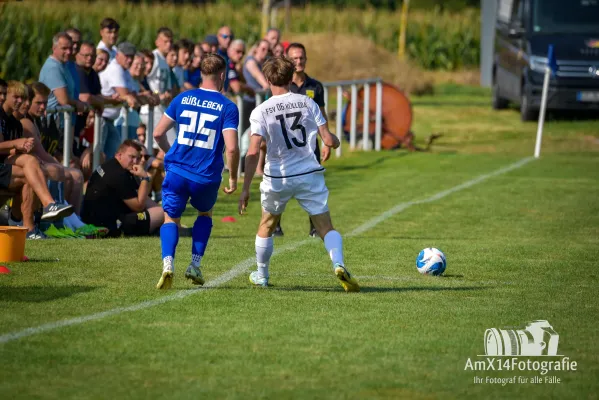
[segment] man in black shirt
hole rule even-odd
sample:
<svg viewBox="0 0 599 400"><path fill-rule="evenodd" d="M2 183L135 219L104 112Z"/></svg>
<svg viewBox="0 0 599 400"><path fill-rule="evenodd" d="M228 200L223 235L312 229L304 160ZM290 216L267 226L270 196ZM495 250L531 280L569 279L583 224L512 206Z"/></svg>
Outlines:
<svg viewBox="0 0 599 400"><path fill-rule="evenodd" d="M164 223L164 214L162 208L148 197L151 189L149 175L139 163L141 147L136 141L126 140L120 146L114 158L109 160L96 169L90 178L84 200L82 218L86 223L108 228L110 236L117 237L122 233L127 236L141 236L151 234ZM136 177L142 179L139 184Z"/></svg>
<svg viewBox="0 0 599 400"><path fill-rule="evenodd" d="M324 94L324 89L322 85L319 81L308 76L305 72L307 56L305 47L300 43L291 43L286 50L286 55L295 63L295 70L292 81L289 87L291 92L305 95L313 99L320 109L325 119L328 119L325 109ZM319 141L316 141L315 156L319 163L329 160L331 148L323 145L322 154L320 150ZM314 237L319 237L310 219L310 229L309 236ZM274 236L283 236L283 232L279 220L279 224L275 230Z"/></svg>

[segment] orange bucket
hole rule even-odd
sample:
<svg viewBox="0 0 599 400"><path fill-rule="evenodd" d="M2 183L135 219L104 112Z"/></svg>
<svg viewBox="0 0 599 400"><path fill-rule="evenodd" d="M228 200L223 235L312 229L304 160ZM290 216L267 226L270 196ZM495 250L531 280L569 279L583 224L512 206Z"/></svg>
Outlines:
<svg viewBox="0 0 599 400"><path fill-rule="evenodd" d="M9 226L0 226L0 262L19 262L23 260L24 254L27 230L26 228Z"/></svg>

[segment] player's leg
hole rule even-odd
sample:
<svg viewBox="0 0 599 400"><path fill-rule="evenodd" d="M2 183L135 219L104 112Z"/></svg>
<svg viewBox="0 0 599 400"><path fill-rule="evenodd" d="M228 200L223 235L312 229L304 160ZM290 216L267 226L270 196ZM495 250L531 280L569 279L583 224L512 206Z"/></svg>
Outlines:
<svg viewBox="0 0 599 400"><path fill-rule="evenodd" d="M259 286L268 286L268 281L270 276L269 271L270 258L271 258L274 248L273 239L273 234L280 220L281 214L273 214L263 209L261 219L255 241L255 247L257 266L257 270L251 273L249 278L252 283Z"/></svg>
<svg viewBox="0 0 599 400"><path fill-rule="evenodd" d="M309 222L310 226L309 231L309 236L312 237L318 237L318 233L316 230L311 218L309 218ZM321 161L321 158L319 140L317 139L314 153L316 158L320 165Z"/></svg>
<svg viewBox="0 0 599 400"><path fill-rule="evenodd" d="M185 208L189 195L187 191L186 180L182 177L173 173L167 174L167 176L163 184L163 197L164 223L160 229L161 247L162 251L163 269L161 277L157 285L157 289L169 289L172 285L175 270L174 263L175 253L179 237L179 232L180 218Z"/></svg>
<svg viewBox="0 0 599 400"><path fill-rule="evenodd" d="M212 216L212 210L217 199L220 186L220 182L209 184L199 184L194 182L190 182L191 187L190 192L193 193L191 197L191 204L198 212L198 216L192 229L192 257L191 262L186 271L185 277L191 280L193 284L202 285L205 283L201 270L201 261L206 249L211 233L213 225Z"/></svg>
<svg viewBox="0 0 599 400"><path fill-rule="evenodd" d="M356 279L350 273L345 265L343 251L343 241L340 233L335 230L332 223L328 208L328 190L326 187L323 174L318 173L302 179L304 183L297 191L296 198L303 209L309 214L318 235L323 239L325 248L332 262L333 273L337 276L346 292L355 292L359 291L359 285Z"/></svg>
<svg viewBox="0 0 599 400"><path fill-rule="evenodd" d="M276 179L266 178L260 183L262 211L262 215L255 242L257 270L251 273L249 278L252 283L259 286L268 286L269 276L269 265L273 250L273 234L284 210L288 201L292 196L293 191L291 186L287 185L282 179Z"/></svg>

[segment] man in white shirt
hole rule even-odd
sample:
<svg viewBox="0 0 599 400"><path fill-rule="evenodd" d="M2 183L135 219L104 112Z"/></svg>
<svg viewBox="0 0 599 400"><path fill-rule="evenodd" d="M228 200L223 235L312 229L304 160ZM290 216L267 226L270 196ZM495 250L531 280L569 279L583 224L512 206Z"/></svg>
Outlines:
<svg viewBox="0 0 599 400"><path fill-rule="evenodd" d="M261 141L265 140L267 148L263 180L260 186L261 195L262 215L256 238L255 245L258 269L250 274L249 281L258 286L268 286L269 278L268 266L273 250L273 232L289 200L294 197L309 215L319 236L324 240L324 245L331 259L333 270L346 292L359 292L359 284L344 266L341 234L333 229L328 206L328 191L324 179L324 169L318 162L314 153L318 135L322 138L324 145L335 148L340 147L339 139L329 131L326 122L317 104L307 96L290 92L289 88L295 68L294 64L288 58L276 57L264 63L263 72L269 84L273 96L255 109L250 115L251 133L250 144L246 156L245 173L243 189L239 202L239 211L242 215L246 210L249 199L249 192L259 159Z"/></svg>
<svg viewBox="0 0 599 400"><path fill-rule="evenodd" d="M138 107L139 103L136 95L131 90L131 85L132 79L128 70L132 63L137 50L134 45L128 42L122 42L117 48L117 55L110 63L106 69L99 74L100 82L102 87L101 94L106 97L111 98L116 94L132 108ZM104 124L103 130L102 145L107 159L113 158L122 140L121 134L115 127L114 122L121 113L121 107L115 108L105 108L102 115Z"/></svg>
<svg viewBox="0 0 599 400"><path fill-rule="evenodd" d="M155 41L156 48L153 52L154 56L154 62L151 70L147 77L147 81L150 88L153 93L158 94L161 102L159 105L154 107L153 126L156 127L170 101L173 97L171 91L173 87L173 83L171 80L171 71L166 61L166 56L172 47L173 41L173 33L168 27L161 27L157 32L157 37ZM141 119L144 124L148 125L148 118L149 106L143 106L140 112ZM174 129L170 129L167 133L167 139L172 146L176 138L176 133ZM158 144L154 141L153 148L158 149Z"/></svg>
<svg viewBox="0 0 599 400"><path fill-rule="evenodd" d="M98 43L97 48L102 49L108 52L111 62L116 56L117 52L116 43L118 39L119 31L120 27L116 20L109 18L104 18L100 24L100 31L101 41Z"/></svg>

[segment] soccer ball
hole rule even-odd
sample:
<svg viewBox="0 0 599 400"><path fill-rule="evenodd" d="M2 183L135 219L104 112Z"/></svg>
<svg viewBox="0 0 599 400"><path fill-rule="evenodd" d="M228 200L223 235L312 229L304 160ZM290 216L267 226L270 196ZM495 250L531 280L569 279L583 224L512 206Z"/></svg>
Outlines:
<svg viewBox="0 0 599 400"><path fill-rule="evenodd" d="M416 265L418 270L421 274L436 275L434 276L441 275L445 271L446 267L446 260L445 256L443 252L436 248L424 248L418 255L416 261Z"/></svg>

